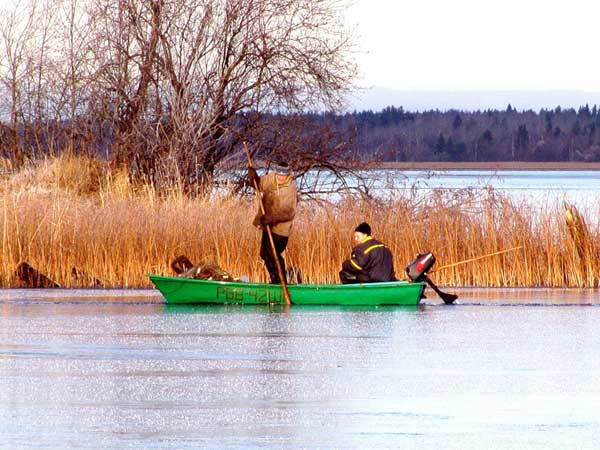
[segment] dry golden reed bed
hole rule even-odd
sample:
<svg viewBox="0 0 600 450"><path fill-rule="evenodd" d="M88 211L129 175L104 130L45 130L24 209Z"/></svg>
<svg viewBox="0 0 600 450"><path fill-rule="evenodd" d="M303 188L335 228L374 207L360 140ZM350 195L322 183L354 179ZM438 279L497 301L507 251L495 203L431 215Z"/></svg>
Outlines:
<svg viewBox="0 0 600 450"><path fill-rule="evenodd" d="M63 156L4 177L0 185L0 218L2 225L0 285L8 288L20 285L13 271L19 262L26 261L63 286L77 287L91 284L91 276L101 279L105 287L150 286L146 273L170 274L169 261L183 253L193 261L213 259L235 276L246 274L253 280L266 280L263 265L258 256L260 233L250 225L256 206L252 200L223 196L209 200L187 198L176 186L168 192L158 193L148 186L132 186L123 172L109 170L99 161ZM432 278L443 286L544 286L579 287L597 286L599 273L596 243L600 234L597 226L591 228L587 251L592 257L581 259L564 223L563 212L556 206L535 214L528 205L517 205L492 193L485 196L482 204L465 201L457 202L435 195L420 203L402 199L380 202L346 199L336 205L302 202L287 252L287 262L302 269L306 282L337 282L339 267L351 250L351 231L358 222L369 221L376 236L388 244L395 256L397 276L404 277L403 268L417 253L430 250L438 257L438 266L517 246L523 246L522 250L434 273ZM73 266L90 276L75 280L71 274Z"/></svg>

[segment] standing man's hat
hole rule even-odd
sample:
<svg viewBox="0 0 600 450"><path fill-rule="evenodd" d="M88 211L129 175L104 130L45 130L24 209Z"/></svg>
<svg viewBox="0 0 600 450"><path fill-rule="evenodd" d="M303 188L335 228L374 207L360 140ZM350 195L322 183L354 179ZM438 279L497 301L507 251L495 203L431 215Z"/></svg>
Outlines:
<svg viewBox="0 0 600 450"><path fill-rule="evenodd" d="M277 174L285 176L290 174L290 167L288 163L284 161L279 161L279 162L275 164L274 169Z"/></svg>
<svg viewBox="0 0 600 450"><path fill-rule="evenodd" d="M371 234L371 228L368 223L364 222L360 224L355 228L356 233L357 232L361 232L362 233L370 236Z"/></svg>

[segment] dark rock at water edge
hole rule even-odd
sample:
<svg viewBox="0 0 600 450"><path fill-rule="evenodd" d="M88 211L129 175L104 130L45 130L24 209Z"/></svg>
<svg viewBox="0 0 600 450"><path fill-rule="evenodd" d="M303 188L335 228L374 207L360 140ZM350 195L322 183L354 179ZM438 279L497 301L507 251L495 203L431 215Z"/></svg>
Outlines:
<svg viewBox="0 0 600 450"><path fill-rule="evenodd" d="M61 286L57 283L53 281L45 275L25 261L19 263L15 271L18 278L24 285L27 288L60 288Z"/></svg>

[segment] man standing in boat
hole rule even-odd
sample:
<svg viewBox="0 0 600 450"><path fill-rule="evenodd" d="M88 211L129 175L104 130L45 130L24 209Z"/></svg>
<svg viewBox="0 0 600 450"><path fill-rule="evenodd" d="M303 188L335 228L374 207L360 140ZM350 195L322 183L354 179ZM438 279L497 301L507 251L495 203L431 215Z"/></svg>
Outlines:
<svg viewBox="0 0 600 450"><path fill-rule="evenodd" d="M253 167L249 167L249 176L251 185L255 180L261 194L265 210L264 216L260 208L252 224L262 230L262 235L260 251L260 255L264 262L271 279L271 284L280 284L280 279L266 229L266 225L270 226L277 256L281 266L282 272L285 277L285 262L282 254L287 246L292 227L292 223L296 213L297 203L297 189L289 163L282 161L275 165L273 171L261 177L257 173Z"/></svg>
<svg viewBox="0 0 600 450"><path fill-rule="evenodd" d="M375 239L371 235L371 228L368 223L364 222L355 227L353 238L356 245L352 251L351 258L343 262L342 269L339 274L341 282L345 284L396 281L392 253L383 243Z"/></svg>

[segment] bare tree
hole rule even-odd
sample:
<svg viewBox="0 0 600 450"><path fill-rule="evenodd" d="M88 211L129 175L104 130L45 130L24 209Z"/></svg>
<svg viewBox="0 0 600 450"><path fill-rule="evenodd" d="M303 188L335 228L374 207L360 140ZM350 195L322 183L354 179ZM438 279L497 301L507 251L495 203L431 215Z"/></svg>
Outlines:
<svg viewBox="0 0 600 450"><path fill-rule="evenodd" d="M0 84L6 93L4 106L5 111L10 111L9 116L10 139L7 146L10 150L10 155L19 163L26 157L36 157L39 153L48 151L55 140L55 124L57 119L54 95L59 86L56 82L56 62L61 60L62 55L58 32L57 9L62 0L21 1L2 14L0 20L0 39L2 54L0 61Z"/></svg>
<svg viewBox="0 0 600 450"><path fill-rule="evenodd" d="M348 59L351 42L342 25L341 4L334 0L158 0L151 1L126 0L116 3L106 0L96 4L91 13L97 26L94 42L103 44L97 46L98 82L107 98L113 102L118 157L134 162L146 172L154 171L156 162L166 155L174 155L184 178L190 183L209 180L218 164L229 156L237 143L260 118L260 114L252 114L254 121L247 120L248 113L282 111L289 113L314 108L338 108L354 73L354 66ZM240 121L240 114L247 118Z"/></svg>
<svg viewBox="0 0 600 450"><path fill-rule="evenodd" d="M130 167L132 172L155 179L166 163L175 168L187 186L210 182L218 166L235 155L241 141L251 137L256 145L268 145L270 154L299 147L288 139L271 139L274 113L292 114L313 109L338 110L356 69L350 59L351 39L343 24L344 3L338 0L118 0L32 0L13 7L0 21L2 52L0 80L10 99L4 106L9 114L12 143L15 149L80 148L84 143L94 150L105 149L109 157ZM318 139L305 139L303 149L310 142L317 143ZM26 135L31 142L21 142Z"/></svg>
<svg viewBox="0 0 600 450"><path fill-rule="evenodd" d="M0 81L9 105L5 106L10 118L10 134L3 137L8 141L3 144L11 150L11 154L5 155L14 157L18 163L22 163L23 157L19 128L23 115L23 83L28 74L27 59L27 52L34 35L34 24L36 17L35 5L32 1L27 3L19 1L15 4L12 9L3 11L0 15L0 37L1 41L0 52Z"/></svg>
<svg viewBox="0 0 600 450"><path fill-rule="evenodd" d="M66 149L73 151L81 151L93 153L94 149L98 144L97 130L90 129L92 118L89 113L89 104L92 81L91 75L95 70L93 55L90 50L92 33L89 18L84 0L61 0L57 2L56 21L58 29L56 36L57 57L52 63L51 73L53 77L52 82L54 86L52 104L54 116L66 135Z"/></svg>

